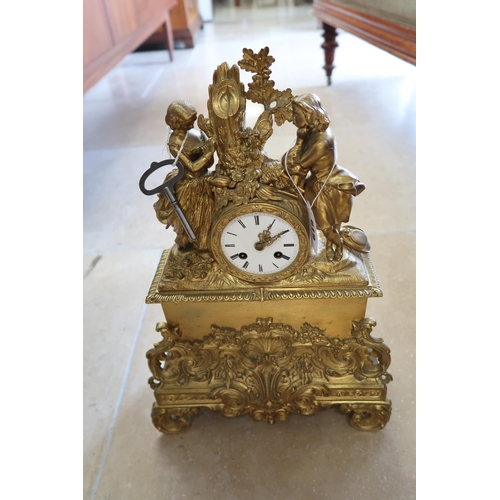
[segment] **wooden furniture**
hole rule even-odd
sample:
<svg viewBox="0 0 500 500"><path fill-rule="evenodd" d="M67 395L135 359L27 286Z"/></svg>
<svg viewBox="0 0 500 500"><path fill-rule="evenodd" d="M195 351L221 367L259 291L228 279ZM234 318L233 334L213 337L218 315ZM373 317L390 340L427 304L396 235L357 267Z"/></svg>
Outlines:
<svg viewBox="0 0 500 500"><path fill-rule="evenodd" d="M369 11L365 8L360 7L358 2L326 0L313 0L313 13L322 23L325 42L321 45L325 53L325 69L329 86L331 82L331 75L334 68L333 64L335 49L338 45L336 41L338 27L412 64L416 65L416 33L415 20L410 18L406 19L391 15L390 8ZM379 1L378 6L383 7L385 1ZM392 2L387 2L389 8Z"/></svg>
<svg viewBox="0 0 500 500"><path fill-rule="evenodd" d="M184 48L193 48L195 36L198 31L203 25L203 21L199 9L197 0L177 0L177 6L170 12L172 24L174 40L182 43ZM148 38L145 44L153 44L162 43L164 40L162 30L158 30Z"/></svg>
<svg viewBox="0 0 500 500"><path fill-rule="evenodd" d="M159 28L162 29L170 56L173 61L173 53L174 43L172 26L170 18L170 11L177 4L177 0L83 0L83 91L85 92L96 83L125 56L137 48L153 33Z"/></svg>
<svg viewBox="0 0 500 500"><path fill-rule="evenodd" d="M194 48L194 38L197 32L201 27L203 23L200 13L197 0L178 0L177 6L172 10L171 15L174 39L183 42L186 48Z"/></svg>

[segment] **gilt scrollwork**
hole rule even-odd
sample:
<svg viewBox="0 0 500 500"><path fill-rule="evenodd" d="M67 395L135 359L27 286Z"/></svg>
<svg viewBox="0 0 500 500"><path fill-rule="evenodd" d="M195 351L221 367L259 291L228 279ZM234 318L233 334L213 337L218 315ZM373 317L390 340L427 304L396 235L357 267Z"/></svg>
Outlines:
<svg viewBox="0 0 500 500"><path fill-rule="evenodd" d="M327 262L324 249L317 255L312 257L295 273L275 283L266 283L262 293L257 289L248 286L248 282L229 273L208 253L199 253L193 250L181 250L176 246L164 251L146 299L146 303L181 302L237 301L288 300L311 298L357 298L382 297L382 292L369 255L349 250L344 250L345 258L340 262ZM223 217L220 226L231 219ZM240 207L241 213L245 213L245 207ZM248 213L253 210L249 206Z"/></svg>
<svg viewBox="0 0 500 500"><path fill-rule="evenodd" d="M375 403L353 404L342 404L340 407L340 411L349 415L349 423L355 428L359 430L379 430L383 429L389 420L391 415L391 405L389 401L385 403Z"/></svg>
<svg viewBox="0 0 500 500"><path fill-rule="evenodd" d="M358 374L354 375L363 378L379 377L386 384L392 380L392 376L386 371L391 361L389 348L383 343L383 339L371 337L371 333L377 322L371 318L366 318L358 322L354 322L351 333L360 345L366 348L361 356L367 354L373 363L362 363Z"/></svg>
<svg viewBox="0 0 500 500"><path fill-rule="evenodd" d="M329 384L337 378L353 375L357 380L378 379L385 385L393 378L386 372L390 362L390 352L380 339L371 338L371 332L376 323L372 318L366 318L353 324L350 339L329 338L323 330L307 323L296 329L289 325L273 322L273 318L257 318L256 322L237 329L212 325L210 333L201 340L182 340L179 328L161 322L156 327L164 339L146 354L153 376L149 380L152 388L178 390L206 384L207 399L218 404L222 415L230 417L249 413L255 420L273 423L278 420L286 420L291 413L310 415L318 412L322 406L332 406L324 401L335 394ZM374 398L379 394L372 391Z"/></svg>
<svg viewBox="0 0 500 500"><path fill-rule="evenodd" d="M199 409L195 407L193 408L163 408L155 405L152 411L152 420L155 427L161 432L167 434L175 434L187 431L191 425L193 417L199 414Z"/></svg>
<svg viewBox="0 0 500 500"><path fill-rule="evenodd" d="M162 335L162 341L155 343L153 348L146 353L149 368L152 374L148 381L149 385L153 389L157 388L160 384L160 379L167 365L167 359L170 357L169 350L181 336L181 332L177 326L171 325L164 322L159 322L156 326L156 331Z"/></svg>
<svg viewBox="0 0 500 500"><path fill-rule="evenodd" d="M170 281L174 280L179 281L183 280L192 282L206 280L212 269L214 261L209 255L200 254L194 251L180 252L176 247L172 252L168 263L162 276L162 280Z"/></svg>

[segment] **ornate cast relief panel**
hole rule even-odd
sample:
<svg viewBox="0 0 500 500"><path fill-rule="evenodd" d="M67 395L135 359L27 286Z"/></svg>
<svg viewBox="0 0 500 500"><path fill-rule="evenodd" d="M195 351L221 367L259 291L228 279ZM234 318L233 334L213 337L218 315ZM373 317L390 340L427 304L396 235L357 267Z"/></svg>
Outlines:
<svg viewBox="0 0 500 500"><path fill-rule="evenodd" d="M148 382L156 395L151 417L157 429L168 434L186 430L201 407L216 411L227 417L249 415L256 421L274 422L287 420L290 414L311 415L336 404L348 416L353 427L364 430L382 429L390 419L391 405L385 390L389 382L390 348L370 334L377 323L365 313L368 299L383 296L369 256L370 244L363 230L347 224L355 197L362 193L366 186L351 172L337 164L336 146L327 112L315 94L293 95L292 90L275 90L270 68L274 60L266 47L257 53L244 48L242 60L230 67L224 62L217 68L208 89L207 116L201 115L186 101L175 101L168 106L165 120L171 131L168 144L172 159L152 164L139 181L142 192L158 196L153 208L159 221L176 232L175 246L164 252L145 302L161 305L166 319L156 326L162 338L146 355L152 375ZM296 143L278 159L269 158L263 149L275 125L281 126L287 120L297 127ZM172 170L157 189L147 190L146 179L158 168L172 166ZM253 128L245 127L246 100L262 105L263 109ZM240 79L240 68L254 75L246 90Z"/></svg>

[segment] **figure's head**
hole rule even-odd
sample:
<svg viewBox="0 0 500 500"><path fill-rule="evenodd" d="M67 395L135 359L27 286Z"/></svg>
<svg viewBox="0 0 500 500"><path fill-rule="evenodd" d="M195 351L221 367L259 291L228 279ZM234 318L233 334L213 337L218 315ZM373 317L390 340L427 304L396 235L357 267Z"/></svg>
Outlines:
<svg viewBox="0 0 500 500"><path fill-rule="evenodd" d="M330 120L325 110L322 106L319 99L315 94L308 93L295 97L292 102L293 116L293 121L294 125L300 128L307 125L310 129L322 131L326 130L329 126Z"/></svg>
<svg viewBox="0 0 500 500"><path fill-rule="evenodd" d="M166 124L173 130L192 128L196 119L197 113L195 108L184 100L174 100L169 106L165 118Z"/></svg>

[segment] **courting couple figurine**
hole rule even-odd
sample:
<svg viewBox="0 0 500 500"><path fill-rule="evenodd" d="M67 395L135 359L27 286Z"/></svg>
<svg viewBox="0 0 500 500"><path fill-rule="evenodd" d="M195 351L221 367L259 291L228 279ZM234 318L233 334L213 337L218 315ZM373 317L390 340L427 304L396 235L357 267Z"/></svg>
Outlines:
<svg viewBox="0 0 500 500"><path fill-rule="evenodd" d="M282 164L298 189L310 205L315 218L316 225L322 232L326 240L326 258L331 261L340 261L343 255L343 241L341 233L341 224L349 221L354 197L361 193L366 187L354 174L338 165L335 141L330 128L330 118L315 94L307 93L293 98L291 102L293 123L297 128L296 142L282 158ZM168 227L172 225L177 234L176 243L181 250L191 244L199 251L207 250L207 239L215 211L215 204L209 169L214 164L215 138L208 138L204 132L194 129L197 113L194 107L184 101L176 100L169 105L165 119L172 132L168 143L170 153L181 161L185 168L184 176L176 185L176 196L181 207L197 237L195 241L190 240L167 199L161 194L154 206L158 219Z"/></svg>

